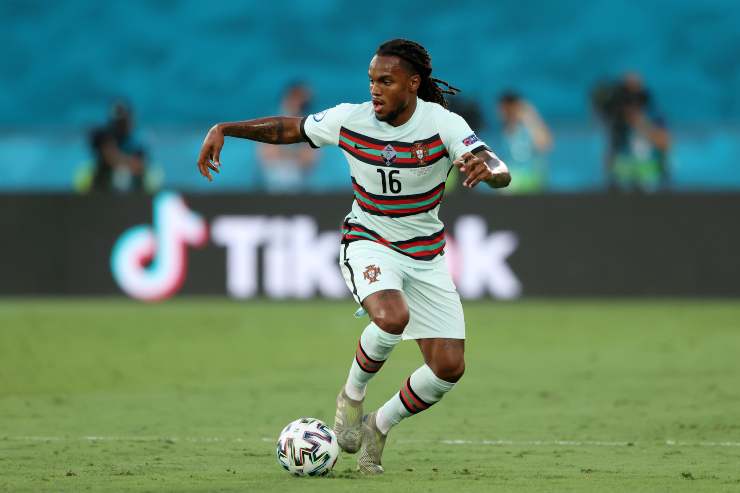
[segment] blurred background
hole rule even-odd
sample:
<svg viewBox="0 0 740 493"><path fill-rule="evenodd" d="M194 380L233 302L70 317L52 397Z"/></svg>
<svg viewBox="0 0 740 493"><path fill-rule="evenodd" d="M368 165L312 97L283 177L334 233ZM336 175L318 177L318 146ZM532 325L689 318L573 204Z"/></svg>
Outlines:
<svg viewBox="0 0 740 493"><path fill-rule="evenodd" d="M189 0L140 0L129 2L7 0L0 7L5 24L0 41L5 48L0 79L0 192L3 198L4 250L35 256L32 263L5 263L3 293L118 293L113 254L120 235L137 223L152 223L153 197L164 190L187 198L212 239L185 244L211 247L196 255L187 276L168 272L190 292L233 293L228 274L214 263L244 271L252 260L239 259L233 233L215 231L220 214L258 214L265 220L309 213L315 228L333 232L350 204L349 171L339 149L312 151L305 145L277 147L230 139L222 155L223 171L212 184L197 174L195 163L200 143L212 123L277 114L304 115L341 103L367 100L366 68L375 49L383 40L405 36L423 43L433 56L434 74L463 90L449 102L512 168L513 186L497 193L482 186L467 194L452 176L442 208L453 238L457 219L475 213L486 229L477 241L491 240L490 232L511 233L497 257L509 277L509 298L525 294L737 294L736 223L740 185L740 33L736 24L740 3L731 1L515 2L380 1L362 5L339 1L219 2L211 5ZM280 224L268 239L253 236L257 266L248 273L257 292L264 292L264 241L278 241ZM155 250L165 243L155 233L139 265L153 277ZM318 281L305 291L338 296L339 288L326 288ZM65 249L46 250L49 242L65 241ZM457 265L457 280L467 275L465 265ZM689 267L677 274L673 266L688 261ZM636 279L623 268L634 264ZM496 295L496 289L482 289L483 295Z"/></svg>
<svg viewBox="0 0 740 493"><path fill-rule="evenodd" d="M439 213L447 226L445 256L465 306L467 377L443 403L400 427L383 458L389 472L376 486L355 479L353 459L343 456L334 480L311 484L322 491L369 491L412 482L427 491L625 491L726 491L739 485L740 302L740 0L389 1L1 0L0 5L0 469L0 491L289 491L298 487L274 462L274 438L286 423L305 414L332 422L335 394L366 318L352 319L356 307L338 267L340 226L353 198L347 165L339 149L312 150L305 144L277 147L229 138L221 155L222 172L209 183L196 170L200 144L213 123L281 114L304 115L342 103L368 100L367 66L379 43L402 36L418 41L432 53L434 75L463 90L448 101L511 168L513 183L506 190L464 189L453 172ZM400 345L372 386L366 410L382 403L421 361L415 345Z"/></svg>

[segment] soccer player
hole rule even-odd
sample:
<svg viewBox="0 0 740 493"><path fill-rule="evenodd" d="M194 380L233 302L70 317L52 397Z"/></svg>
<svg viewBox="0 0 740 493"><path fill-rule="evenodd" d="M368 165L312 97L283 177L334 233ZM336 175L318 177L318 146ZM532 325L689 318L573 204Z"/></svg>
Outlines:
<svg viewBox="0 0 740 493"><path fill-rule="evenodd" d="M431 59L425 48L411 40L395 39L380 45L371 61L368 72L371 101L360 104L342 104L307 117L272 117L215 125L208 132L197 160L200 173L210 180L221 166L219 157L226 135L275 144L289 144L304 141L313 147L340 146L349 164L355 199L343 225L340 255L341 271L355 299L372 320L361 334L346 382L338 394L334 428L341 448L349 454L359 451L358 470L371 474L383 473L381 458L388 431L402 420L427 409L451 390L463 375L465 327L460 299L442 256L445 243L443 223L437 217L446 179L454 164L466 175L463 185L470 188L482 183L495 188L508 186L511 178L506 165L480 140L461 117L447 110L444 94L455 94L458 90L443 81L432 77ZM402 339L415 339L426 362L406 379L399 391L379 409L363 416L363 403L367 385Z"/></svg>

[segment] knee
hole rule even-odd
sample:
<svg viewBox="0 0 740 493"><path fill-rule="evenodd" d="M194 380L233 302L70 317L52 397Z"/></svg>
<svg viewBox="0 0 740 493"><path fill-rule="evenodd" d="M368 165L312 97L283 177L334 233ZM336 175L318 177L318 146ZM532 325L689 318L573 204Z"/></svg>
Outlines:
<svg viewBox="0 0 740 493"><path fill-rule="evenodd" d="M386 332L394 334L400 334L403 332L409 321L409 313L407 309L396 309L394 310L382 309L377 312L373 318L373 322L379 327Z"/></svg>
<svg viewBox="0 0 740 493"><path fill-rule="evenodd" d="M434 374L439 378L448 382L456 382L461 379L465 371L465 365L464 358L460 357L446 357L434 362L430 366Z"/></svg>

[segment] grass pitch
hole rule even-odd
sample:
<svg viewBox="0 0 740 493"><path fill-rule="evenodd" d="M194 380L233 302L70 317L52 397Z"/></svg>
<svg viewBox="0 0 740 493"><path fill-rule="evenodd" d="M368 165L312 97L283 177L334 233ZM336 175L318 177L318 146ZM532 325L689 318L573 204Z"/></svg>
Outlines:
<svg viewBox="0 0 740 493"><path fill-rule="evenodd" d="M575 302L467 303L467 374L441 403L392 430L384 458L387 474L373 479L355 474L354 456L343 455L330 478L293 478L277 466L273 447L280 429L288 422L306 414L332 423L335 395L344 380L357 339L366 321L352 319L352 302L238 302L186 299L159 305L142 305L127 301L81 301L7 300L0 302L0 491L386 491L740 491L740 302ZM367 410L383 403L422 361L415 343L401 343L369 388Z"/></svg>

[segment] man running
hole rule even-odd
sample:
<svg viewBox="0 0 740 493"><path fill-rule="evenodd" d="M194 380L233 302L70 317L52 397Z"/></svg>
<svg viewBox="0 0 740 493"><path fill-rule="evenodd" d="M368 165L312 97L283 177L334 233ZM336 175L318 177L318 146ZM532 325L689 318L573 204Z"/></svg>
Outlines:
<svg viewBox="0 0 740 493"><path fill-rule="evenodd" d="M494 188L506 187L511 179L506 165L481 141L460 116L447 110L444 95L459 92L446 82L432 77L431 59L425 48L411 40L395 39L379 45L368 71L371 101L360 104L343 104L306 117L272 117L214 125L207 134L198 159L199 171L210 180L220 167L220 155L225 135L275 144L290 144L304 141L314 148L331 145L340 146L349 164L355 199L343 226L340 256L341 270L354 298L369 315L371 321L361 334L347 379L338 396L334 428L341 448L350 454L359 451L358 470L370 474L383 473L381 458L388 431L403 419L427 409L450 391L463 375L465 327L460 299L442 256L445 243L443 223L437 217L446 179L454 164L466 175L463 186L471 188L482 182ZM415 339L426 362L404 381L399 392L375 411L363 416L363 403L368 382L380 369L401 339Z"/></svg>

